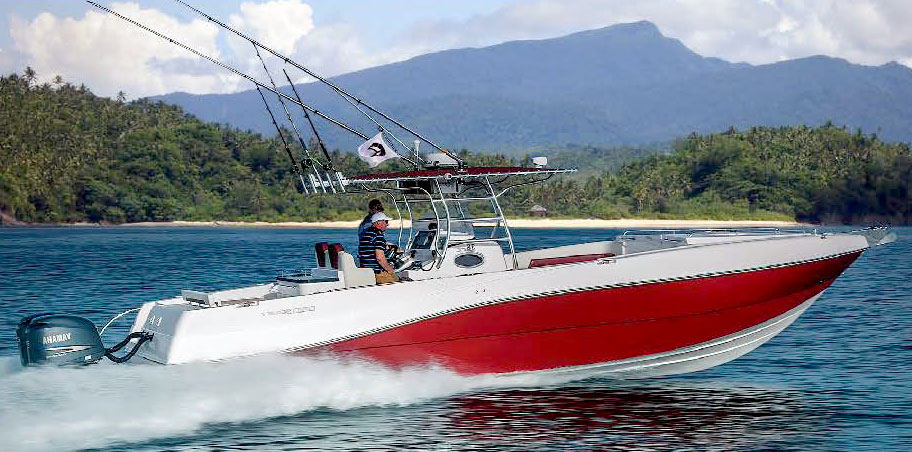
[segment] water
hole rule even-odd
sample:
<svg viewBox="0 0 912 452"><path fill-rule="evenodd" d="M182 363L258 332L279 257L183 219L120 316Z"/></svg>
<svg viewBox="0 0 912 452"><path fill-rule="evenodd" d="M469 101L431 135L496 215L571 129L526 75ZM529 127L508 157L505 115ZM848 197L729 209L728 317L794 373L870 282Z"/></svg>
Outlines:
<svg viewBox="0 0 912 452"><path fill-rule="evenodd" d="M213 290L270 280L280 270L312 266L311 243L320 240L338 241L353 249L353 232L339 229L125 228L0 229L0 451L96 449L105 451L222 450L835 450L912 451L912 229L899 229L899 242L867 252L794 325L767 344L739 360L706 371L664 379L625 381L595 378L572 382L531 376L506 379L487 376L465 377L435 367L395 371L367 362L277 356L169 367L141 364L115 365L107 362L83 369L25 369L19 367L14 334L15 324L24 315L48 310L82 314L99 324L142 301L174 295L181 288ZM517 230L517 242L540 247L611 238L617 230ZM104 337L110 345L125 335L129 321L113 326Z"/></svg>

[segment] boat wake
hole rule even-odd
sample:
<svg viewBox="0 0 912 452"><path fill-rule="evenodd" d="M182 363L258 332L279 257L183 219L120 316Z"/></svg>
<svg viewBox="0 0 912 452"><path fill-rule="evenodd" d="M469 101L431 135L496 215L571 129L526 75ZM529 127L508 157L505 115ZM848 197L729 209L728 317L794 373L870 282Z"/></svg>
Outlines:
<svg viewBox="0 0 912 452"><path fill-rule="evenodd" d="M321 357L294 357L283 355L270 355L215 363L199 363L176 366L100 364L81 368L21 368L16 358L0 357L0 450L28 451L82 449L192 434L207 424L242 422L305 413L319 409L346 410L371 406L402 406L472 391L496 388L532 386L558 383L554 376L519 375L515 377L479 376L461 376L441 368L415 368L394 370L369 362Z"/></svg>

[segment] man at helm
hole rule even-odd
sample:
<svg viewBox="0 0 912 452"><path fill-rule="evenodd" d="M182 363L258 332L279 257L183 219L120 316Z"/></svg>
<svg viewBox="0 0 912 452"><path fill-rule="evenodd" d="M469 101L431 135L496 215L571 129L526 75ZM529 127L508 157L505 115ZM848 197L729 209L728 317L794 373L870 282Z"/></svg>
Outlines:
<svg viewBox="0 0 912 452"><path fill-rule="evenodd" d="M359 240L358 255L361 267L374 269L377 284L394 282L399 281L394 269L387 259L386 253L387 245L384 233L388 226L390 218L383 211L373 214L370 218L370 226L359 233Z"/></svg>

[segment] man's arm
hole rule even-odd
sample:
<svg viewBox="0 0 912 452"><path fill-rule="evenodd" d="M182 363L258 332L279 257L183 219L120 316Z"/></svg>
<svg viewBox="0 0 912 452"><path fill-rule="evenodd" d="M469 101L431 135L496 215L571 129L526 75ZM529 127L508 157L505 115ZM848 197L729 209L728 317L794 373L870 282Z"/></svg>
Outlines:
<svg viewBox="0 0 912 452"><path fill-rule="evenodd" d="M392 274L395 274L395 270L393 268L389 263L386 258L385 254L383 250L378 247L375 251L376 258L379 264L383 269Z"/></svg>

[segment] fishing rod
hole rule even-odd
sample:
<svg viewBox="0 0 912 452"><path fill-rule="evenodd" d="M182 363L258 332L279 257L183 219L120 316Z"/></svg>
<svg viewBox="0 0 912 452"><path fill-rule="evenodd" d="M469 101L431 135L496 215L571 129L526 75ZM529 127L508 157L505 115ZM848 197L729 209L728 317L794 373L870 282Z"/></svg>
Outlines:
<svg viewBox="0 0 912 452"><path fill-rule="evenodd" d="M323 177L317 167L315 161L311 155L303 139L298 131L286 104L282 98L277 96L278 101L281 104L287 119L291 124L294 133L298 140L306 159L309 161L315 175L323 192L327 192L324 182ZM258 49L254 46L255 51L273 88L277 91L279 91ZM330 186L333 192L337 192L330 178ZM333 166L330 160L326 165L322 165L324 168ZM276 122L273 116L273 122ZM267 104L267 111L269 109ZM265 97L263 99L265 103ZM270 110L270 115L272 114Z"/></svg>
<svg viewBox="0 0 912 452"><path fill-rule="evenodd" d="M332 160L323 141L318 132L312 119L307 110L302 110L305 118L308 122L311 128L311 130L319 145L326 159L330 161ZM286 70L283 68L283 72L296 98L299 102L303 102L301 98L290 78Z"/></svg>
<svg viewBox="0 0 912 452"><path fill-rule="evenodd" d="M306 184L303 177L304 170L303 163L297 163L285 138L266 100L265 96L258 85L256 88L264 103L266 109L275 127L287 154L292 163L292 167L294 171L298 176L305 194L309 194ZM317 188L313 187L315 192Z"/></svg>
<svg viewBox="0 0 912 452"><path fill-rule="evenodd" d="M457 161L461 167L464 163L459 157L445 149L388 115L341 88L325 78L265 45L194 7L183 0L173 0L195 12L208 20L263 49L289 64L322 82L331 88L344 98L352 100L365 107L389 121ZM378 122L359 108L357 109L383 129ZM402 144L407 149L409 148L390 133L391 136Z"/></svg>
<svg viewBox="0 0 912 452"><path fill-rule="evenodd" d="M314 137L317 141L319 147L325 157L331 164L332 160L322 139L319 134L314 122L307 110L302 109L303 115L309 124ZM287 71L283 68L282 70L296 98L299 102L303 102L298 92ZM346 189L340 177L340 173L333 168L333 171L340 186L344 193Z"/></svg>
<svg viewBox="0 0 912 452"><path fill-rule="evenodd" d="M382 132L386 132L390 135L397 141L408 151L408 147L400 140L394 135L385 128L378 122L364 112L356 104L352 104L355 108L362 112L378 126ZM261 62L263 66L266 71L271 83L272 83L273 87L277 89L275 84L264 62L255 43L252 43ZM413 165L417 164L407 157L403 155L399 154L400 157L408 162ZM296 96L300 101L300 97L298 94L296 89L293 83L291 85ZM292 120L289 113L289 121L293 121ZM349 100L350 104L352 102ZM303 147L303 140L302 145Z"/></svg>
<svg viewBox="0 0 912 452"><path fill-rule="evenodd" d="M298 101L283 93L268 86L256 79L244 73L239 70L203 53L167 36L136 21L120 14L91 0L84 0L89 4L114 16L165 40L215 64L253 83L258 87L274 93L288 101L304 109L365 140L371 138L365 134L340 121L328 116L322 112L308 105Z"/></svg>
<svg viewBox="0 0 912 452"><path fill-rule="evenodd" d="M250 37L234 29L212 17L204 13L181 0L175 0L179 3L194 11L227 30L248 41L257 49L262 48L277 57L284 60L287 64L291 64L330 86L345 100L354 108L377 126L381 132L386 133L402 146L406 152L411 151L405 143L368 113L363 110L359 105L363 105L392 121L399 126L405 128L402 124L383 114L361 100L346 92L322 77L314 73L305 67L280 54L276 51L264 45ZM416 166L416 163L405 157L400 154L399 156ZM420 135L415 135L419 137L423 139Z"/></svg>
<svg viewBox="0 0 912 452"><path fill-rule="evenodd" d="M266 72L269 79L274 89L278 90L269 70L268 70L256 44L253 44L257 55L260 60L263 67ZM303 140L298 132L294 122L286 107L285 111L288 119L292 124L293 129L297 135L302 147L306 150L306 146ZM397 138L393 135L380 124L374 121L382 131L389 133L397 141L408 150L408 147ZM412 160L405 156L397 153L399 157L413 165L417 165ZM294 93L300 102L301 99L293 83L291 85ZM284 109L285 105L280 97L280 103L281 101ZM331 159L330 160L327 154L327 157L330 163L329 164L331 167ZM335 189L333 186L333 190L335 193ZM320 176L318 173L317 175L319 178ZM312 127L314 125L311 123ZM286 76L287 78L287 71Z"/></svg>

